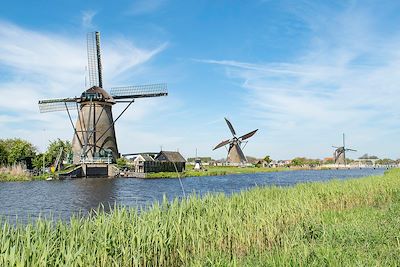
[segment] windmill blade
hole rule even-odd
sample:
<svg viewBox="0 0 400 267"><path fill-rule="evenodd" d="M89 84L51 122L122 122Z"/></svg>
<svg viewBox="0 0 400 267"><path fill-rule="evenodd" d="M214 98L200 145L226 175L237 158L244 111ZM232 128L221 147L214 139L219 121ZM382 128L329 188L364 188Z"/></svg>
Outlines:
<svg viewBox="0 0 400 267"><path fill-rule="evenodd" d="M63 99L58 99L42 100L38 102L40 113L52 112L70 110L74 110L78 109L76 104L77 100L76 98L65 98Z"/></svg>
<svg viewBox="0 0 400 267"><path fill-rule="evenodd" d="M237 135L236 134L235 130L234 130L233 126L230 121L226 118L224 118L233 136Z"/></svg>
<svg viewBox="0 0 400 267"><path fill-rule="evenodd" d="M357 150L345 148L347 149L344 150L349 151L357 152Z"/></svg>
<svg viewBox="0 0 400 267"><path fill-rule="evenodd" d="M213 150L215 150L230 143L232 141L229 139L224 141L223 141L216 146Z"/></svg>
<svg viewBox="0 0 400 267"><path fill-rule="evenodd" d="M102 66L101 62L100 43L100 33L98 32L91 32L87 34L87 47L88 63L89 83L89 87L97 86L102 88L103 87L102 82Z"/></svg>
<svg viewBox="0 0 400 267"><path fill-rule="evenodd" d="M137 85L137 86L115 87L110 89L110 94L114 99L118 99L137 98L151 97L168 96L167 85L168 84L162 83L159 84Z"/></svg>
<svg viewBox="0 0 400 267"><path fill-rule="evenodd" d="M246 140L247 139L253 136L258 130L257 128L256 130L255 130L244 135L238 138L240 141Z"/></svg>

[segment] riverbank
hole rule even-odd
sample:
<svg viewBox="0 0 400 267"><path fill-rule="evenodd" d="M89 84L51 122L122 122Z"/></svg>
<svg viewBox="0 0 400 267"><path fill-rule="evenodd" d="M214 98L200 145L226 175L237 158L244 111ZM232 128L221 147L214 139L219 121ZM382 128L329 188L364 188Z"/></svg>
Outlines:
<svg viewBox="0 0 400 267"><path fill-rule="evenodd" d="M15 173L7 171L0 171L0 182L23 182L32 181L45 180L50 177L52 177L52 175L47 173L45 174L37 175L33 175L29 173L25 172L21 173Z"/></svg>
<svg viewBox="0 0 400 267"><path fill-rule="evenodd" d="M76 166L72 165L60 171L58 171L54 173L43 173L38 175L34 175L25 169L20 166L4 167L0 167L0 182L4 182L25 181L32 181L45 180L49 178L52 178L57 179L58 175L61 174L66 173L74 169L75 167Z"/></svg>
<svg viewBox="0 0 400 267"><path fill-rule="evenodd" d="M0 231L0 266L18 265L46 266L138 266L245 266L274 265L308 265L313 266L340 265L345 266L364 265L396 265L400 260L399 248L400 214L400 170L390 170L385 175L342 181L332 181L324 183L299 184L293 187L286 188L268 187L249 190L228 197L222 194L203 197L193 196L187 199L170 203L166 201L140 213L135 209L118 208L109 214L99 211L88 218L72 218L69 223L40 220L33 224L12 226L5 224Z"/></svg>
<svg viewBox="0 0 400 267"><path fill-rule="evenodd" d="M249 167L222 166L205 166L203 170L194 170L192 166L187 166L186 171L179 173L179 177L183 178L184 177L188 177L211 176L216 176L236 174L256 173L271 172L275 172L291 170L292 169L284 167L276 168ZM158 173L150 173L146 174L146 178L178 178L178 173L174 172L160 172Z"/></svg>
<svg viewBox="0 0 400 267"><path fill-rule="evenodd" d="M0 182L3 181L29 181L33 179L33 176L25 170L22 166L18 165L13 165L15 166L1 167L0 168Z"/></svg>

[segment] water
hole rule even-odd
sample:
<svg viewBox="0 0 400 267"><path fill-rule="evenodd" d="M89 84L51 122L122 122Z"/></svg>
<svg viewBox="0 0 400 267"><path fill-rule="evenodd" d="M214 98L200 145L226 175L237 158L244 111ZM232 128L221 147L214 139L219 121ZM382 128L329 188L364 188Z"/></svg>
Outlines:
<svg viewBox="0 0 400 267"><path fill-rule="evenodd" d="M0 217L6 217L12 222L19 221L26 222L29 217L35 219L40 215L45 217L51 214L55 217L67 220L75 213L87 214L91 210L103 205L106 209L115 204L133 207L142 207L162 199L165 194L169 200L183 195L178 179L131 179L127 178L111 179L93 178L91 179L80 179L57 181L5 182L0 182ZM302 182L325 181L335 178L342 179L382 174L386 169L353 169L349 170L308 170L234 175L185 178L181 180L187 193L195 192L199 194L204 194L210 192L222 192L229 194L257 186L271 185L288 186Z"/></svg>

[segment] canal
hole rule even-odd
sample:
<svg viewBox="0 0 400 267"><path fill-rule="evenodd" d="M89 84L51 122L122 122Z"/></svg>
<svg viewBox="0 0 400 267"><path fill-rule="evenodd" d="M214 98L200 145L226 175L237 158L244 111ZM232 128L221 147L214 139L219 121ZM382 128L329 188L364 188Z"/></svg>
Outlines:
<svg viewBox="0 0 400 267"><path fill-rule="evenodd" d="M45 181L17 182L0 182L0 217L6 218L11 222L19 221L26 222L28 218L35 219L39 216L44 217L52 216L66 221L74 214L86 214L91 210L103 205L107 210L116 204L131 207L144 207L154 202L162 199L164 194L169 199L184 196L178 179L144 179L122 178L114 179L93 178L84 179ZM202 195L209 192L222 192L229 194L257 186L267 186L271 185L282 186L289 186L299 183L306 182L325 181L333 179L343 179L382 174L386 169L351 169L349 170L307 170L234 175L184 178L182 182L186 195L195 192Z"/></svg>

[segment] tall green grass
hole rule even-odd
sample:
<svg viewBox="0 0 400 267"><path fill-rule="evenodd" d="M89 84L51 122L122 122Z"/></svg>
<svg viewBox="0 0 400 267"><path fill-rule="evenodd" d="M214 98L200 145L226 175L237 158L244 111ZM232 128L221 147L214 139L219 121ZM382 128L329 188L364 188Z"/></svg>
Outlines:
<svg viewBox="0 0 400 267"><path fill-rule="evenodd" d="M400 170L392 170L384 175L351 180L301 184L288 188L256 188L227 197L222 194L201 197L193 195L181 201L156 203L148 210L139 212L135 209L116 208L109 214L99 211L86 218L71 218L69 223L40 220L30 224L13 226L3 222L0 234L0 266L272 266L363 266L367 265L396 266L400 263Z"/></svg>
<svg viewBox="0 0 400 267"><path fill-rule="evenodd" d="M179 174L181 178L182 177L188 177L211 176L218 176L234 174L258 173L266 172L270 172L287 171L292 169L284 167L273 168L255 167L246 167L224 166L204 166L204 170L198 171L193 169L193 166L187 166L187 168L184 172ZM157 173L147 173L145 178L177 178L179 173L173 172L159 172Z"/></svg>

